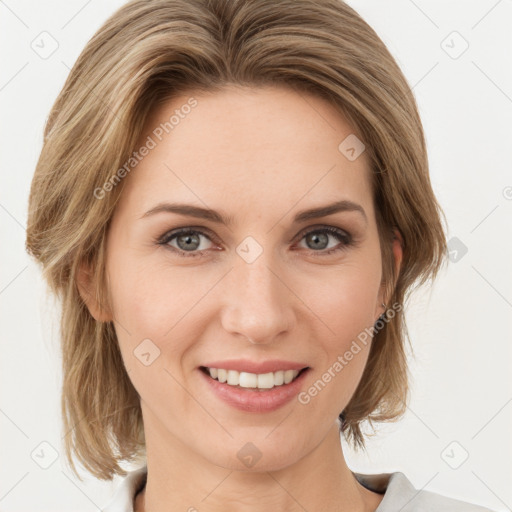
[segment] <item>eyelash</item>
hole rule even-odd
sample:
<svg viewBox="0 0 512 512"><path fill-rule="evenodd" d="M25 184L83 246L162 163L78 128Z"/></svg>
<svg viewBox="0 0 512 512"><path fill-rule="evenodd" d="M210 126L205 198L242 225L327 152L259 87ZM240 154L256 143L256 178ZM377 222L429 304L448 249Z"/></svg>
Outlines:
<svg viewBox="0 0 512 512"><path fill-rule="evenodd" d="M329 234L334 236L341 242L343 242L341 246L337 246L331 249L318 251L310 250L309 251L322 257L329 255L333 253L345 250L354 245L353 237L348 233L337 228L329 226L323 226L318 228L308 230L301 233L299 241L309 234L314 233ZM218 242L214 236L208 234L199 229L189 227L167 232L154 241L156 244L167 248L181 256L188 257L203 257L205 251L187 252L168 245L171 240L181 235L190 234L200 234L210 239L214 242Z"/></svg>

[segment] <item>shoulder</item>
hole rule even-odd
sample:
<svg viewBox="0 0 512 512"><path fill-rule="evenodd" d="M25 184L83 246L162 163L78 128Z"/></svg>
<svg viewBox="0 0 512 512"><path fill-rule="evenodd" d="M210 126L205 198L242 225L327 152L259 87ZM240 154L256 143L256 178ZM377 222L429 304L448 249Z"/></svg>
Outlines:
<svg viewBox="0 0 512 512"><path fill-rule="evenodd" d="M405 512L496 512L488 508L442 495L434 492L420 489L416 489L404 473L399 472L370 475L358 473L353 473L356 478L361 484L370 489L384 494L384 497L375 512L395 512L398 510Z"/></svg>
<svg viewBox="0 0 512 512"><path fill-rule="evenodd" d="M133 512L134 508L134 501L136 494L145 486L147 475L147 466L144 466L134 471L130 471L118 484L112 497L106 505L101 508L101 512Z"/></svg>
<svg viewBox="0 0 512 512"><path fill-rule="evenodd" d="M364 486L373 491L381 493L384 497L375 512L418 512L496 512L488 508L421 489L417 490L403 472L375 474L353 473L356 479ZM102 507L101 512L133 512L135 495L145 486L147 475L147 467L143 466L137 470L129 472L118 485L113 496L106 506Z"/></svg>

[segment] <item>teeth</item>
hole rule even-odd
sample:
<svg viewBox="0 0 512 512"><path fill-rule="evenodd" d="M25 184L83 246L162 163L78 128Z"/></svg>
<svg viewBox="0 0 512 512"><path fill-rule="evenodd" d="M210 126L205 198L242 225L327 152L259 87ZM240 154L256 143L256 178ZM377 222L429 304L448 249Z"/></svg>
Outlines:
<svg viewBox="0 0 512 512"><path fill-rule="evenodd" d="M284 372L284 383L287 384L291 382L296 375L297 375L298 371L295 373L297 371L292 370L288 370Z"/></svg>
<svg viewBox="0 0 512 512"><path fill-rule="evenodd" d="M239 385L240 375L240 373L236 371L232 370L228 370L227 373L227 384L234 386Z"/></svg>
<svg viewBox="0 0 512 512"><path fill-rule="evenodd" d="M238 386L246 388L270 389L274 387L289 383L297 377L299 370L284 370L262 374L256 374L245 372L239 372L234 370L230 370L211 368L207 368L211 377L222 383L226 383L232 386Z"/></svg>
<svg viewBox="0 0 512 512"><path fill-rule="evenodd" d="M284 371L279 371L274 373L274 384L275 386L282 385L284 382Z"/></svg>

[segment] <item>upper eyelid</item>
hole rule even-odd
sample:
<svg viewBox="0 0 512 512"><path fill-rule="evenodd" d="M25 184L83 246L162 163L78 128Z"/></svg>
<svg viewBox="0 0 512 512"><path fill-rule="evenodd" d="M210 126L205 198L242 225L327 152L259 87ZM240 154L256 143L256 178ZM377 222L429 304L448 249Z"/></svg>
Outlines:
<svg viewBox="0 0 512 512"><path fill-rule="evenodd" d="M352 236L350 231L346 229L331 225L327 224L315 224L317 225L310 226L305 228L300 231L299 232L297 236L313 231L325 229L336 230L340 232L344 233L348 236Z"/></svg>
<svg viewBox="0 0 512 512"><path fill-rule="evenodd" d="M172 237L172 236L176 236L182 233L186 233L191 232L198 233L209 237L214 240L218 240L218 238L212 231L207 228L203 227L187 226L183 226L185 227L180 227L169 230L165 232L159 237L156 239L159 241L164 241Z"/></svg>

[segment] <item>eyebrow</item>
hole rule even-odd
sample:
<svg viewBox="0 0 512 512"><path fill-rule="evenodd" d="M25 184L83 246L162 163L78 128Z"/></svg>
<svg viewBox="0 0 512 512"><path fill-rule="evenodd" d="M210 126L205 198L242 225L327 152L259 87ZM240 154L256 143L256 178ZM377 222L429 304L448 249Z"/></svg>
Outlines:
<svg viewBox="0 0 512 512"><path fill-rule="evenodd" d="M157 205L146 212L140 218L145 218L162 212L179 214L199 218L228 226L233 224L234 218L223 214L215 210L182 203L172 203L164 202ZM347 200L343 200L318 207L301 211L294 216L294 223L298 223L334 214L340 212L359 212L367 224L367 216L363 207L357 203Z"/></svg>

